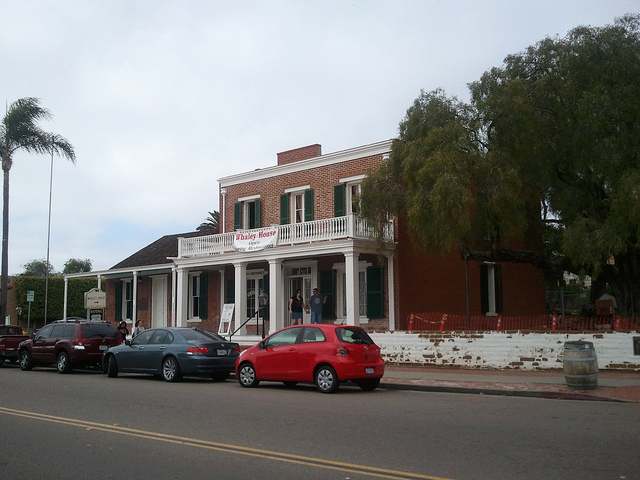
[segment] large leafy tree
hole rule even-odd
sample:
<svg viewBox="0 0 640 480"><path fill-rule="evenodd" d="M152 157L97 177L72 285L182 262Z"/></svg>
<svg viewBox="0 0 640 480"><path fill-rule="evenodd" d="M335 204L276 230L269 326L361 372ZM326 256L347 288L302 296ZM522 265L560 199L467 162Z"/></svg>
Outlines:
<svg viewBox="0 0 640 480"><path fill-rule="evenodd" d="M49 119L51 115L48 110L41 106L37 98L26 97L16 100L9 105L0 125L0 156L3 173L3 220L2 243L2 265L0 283L0 319L6 316L8 275L8 241L9 219L9 177L13 162L13 156L16 151L23 150L27 152L40 154L47 153L56 154L75 162L75 153L71 144L62 136L44 130L37 124L42 120Z"/></svg>
<svg viewBox="0 0 640 480"><path fill-rule="evenodd" d="M35 259L24 265L24 270L22 275L26 276L35 277L45 277L47 274L50 275L54 273L54 268L52 264L48 263L43 259Z"/></svg>
<svg viewBox="0 0 640 480"><path fill-rule="evenodd" d="M208 215L204 222L201 223L197 228L198 231L206 232L209 233L214 234L219 232L219 225L220 215L219 211L208 212Z"/></svg>
<svg viewBox="0 0 640 480"><path fill-rule="evenodd" d="M410 229L424 246L444 250L461 245L469 249L486 249L495 256L508 247L526 245L536 232L546 231L546 253L559 256L573 268L595 275L596 296L606 288L614 293L622 310L635 315L640 311L640 81L640 16L626 16L605 27L579 27L560 38L547 38L521 52L507 57L502 65L486 72L479 81L470 84L471 101L463 104L438 92L422 93L401 122L399 139L394 143L391 162L365 184L365 214L378 221L388 212L403 215ZM390 186L384 189L374 188L385 180Z"/></svg>
<svg viewBox="0 0 640 480"><path fill-rule="evenodd" d="M63 273L66 274L76 273L89 272L92 270L92 263L91 259L86 259L70 258L64 265Z"/></svg>

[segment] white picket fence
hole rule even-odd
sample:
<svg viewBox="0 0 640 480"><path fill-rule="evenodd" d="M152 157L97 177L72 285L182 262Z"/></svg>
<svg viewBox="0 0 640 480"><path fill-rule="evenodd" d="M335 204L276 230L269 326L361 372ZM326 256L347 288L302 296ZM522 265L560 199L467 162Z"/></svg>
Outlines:
<svg viewBox="0 0 640 480"><path fill-rule="evenodd" d="M391 243L394 239L393 223L389 222L384 227L380 235L375 230L365 219L351 215L278 226L278 236L276 247L280 246L350 238L374 240L379 239ZM178 258L218 255L233 250L233 240L235 232L207 235L188 238L178 238ZM255 231L260 229L254 229L247 232Z"/></svg>

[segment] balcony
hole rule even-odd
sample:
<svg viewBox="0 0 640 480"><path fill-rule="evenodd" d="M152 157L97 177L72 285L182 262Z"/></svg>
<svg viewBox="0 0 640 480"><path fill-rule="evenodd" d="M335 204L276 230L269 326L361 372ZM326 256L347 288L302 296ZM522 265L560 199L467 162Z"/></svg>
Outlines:
<svg viewBox="0 0 640 480"><path fill-rule="evenodd" d="M346 239L379 240L386 242L393 242L394 238L393 222L387 223L380 234L363 218L353 215L345 216L277 226L278 234L274 248L299 244ZM187 238L179 238L178 245L178 258L187 258L220 255L234 250L233 243L235 232ZM247 232L258 231L259 229L245 231Z"/></svg>

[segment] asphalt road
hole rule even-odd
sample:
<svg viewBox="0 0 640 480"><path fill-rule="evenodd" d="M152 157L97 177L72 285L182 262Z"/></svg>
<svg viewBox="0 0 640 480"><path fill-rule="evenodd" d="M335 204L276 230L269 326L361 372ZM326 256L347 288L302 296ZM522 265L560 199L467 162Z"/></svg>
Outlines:
<svg viewBox="0 0 640 480"><path fill-rule="evenodd" d="M355 388L345 388L335 395L321 395L309 387L286 388L277 384L264 384L253 390L243 389L231 380L220 384L196 379L173 385L148 377L130 376L109 379L95 372L60 375L49 369L23 372L16 368L1 368L0 373L0 479L183 479L187 478L270 479L450 478L455 479L640 479L640 406L631 404L382 390L367 394Z"/></svg>

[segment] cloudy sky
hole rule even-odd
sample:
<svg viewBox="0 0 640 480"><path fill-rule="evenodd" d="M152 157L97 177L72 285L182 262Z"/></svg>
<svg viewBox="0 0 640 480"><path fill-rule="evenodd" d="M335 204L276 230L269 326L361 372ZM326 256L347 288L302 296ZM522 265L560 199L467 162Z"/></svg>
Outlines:
<svg viewBox="0 0 640 480"><path fill-rule="evenodd" d="M0 98L9 102L23 96L38 96L55 117L43 126L66 136L77 149L78 165L55 161L51 260L58 271L69 257L91 258L96 269L107 268L163 234L193 230L218 203L216 178L274 164L277 151L320 142L325 153L396 136L398 122L420 89L444 88L448 93L467 97L466 85L503 58L548 35L562 34L578 24L602 25L625 13L638 10L639 1L504 1L302 1L270 2L60 1L0 0L2 21L0 32ZM48 157L18 154L11 172L9 272L18 274L26 262L46 255L49 166Z"/></svg>

